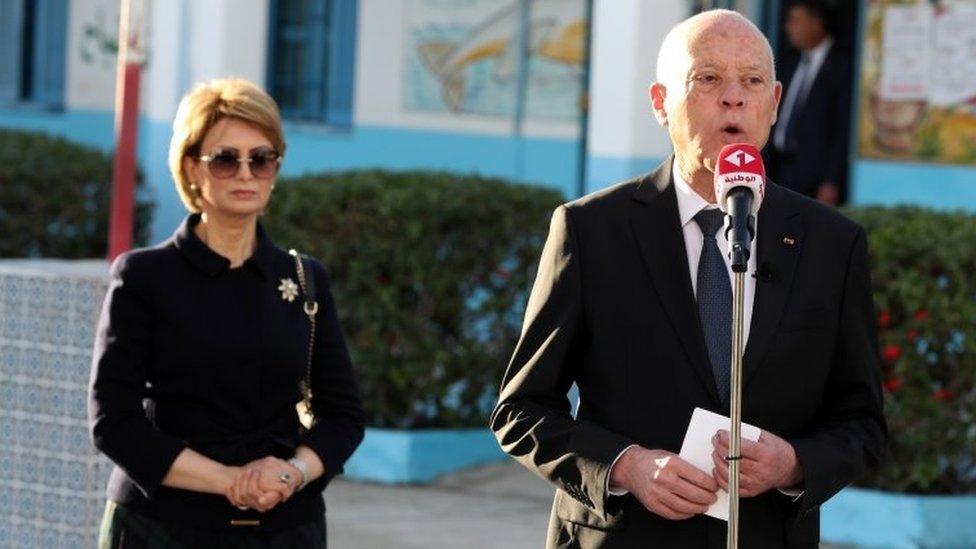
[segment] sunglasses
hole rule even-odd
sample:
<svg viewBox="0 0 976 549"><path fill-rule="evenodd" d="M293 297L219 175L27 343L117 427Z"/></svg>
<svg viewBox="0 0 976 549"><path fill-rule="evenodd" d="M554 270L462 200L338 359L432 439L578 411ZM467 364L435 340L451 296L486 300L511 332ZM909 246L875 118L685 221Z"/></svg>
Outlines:
<svg viewBox="0 0 976 549"><path fill-rule="evenodd" d="M253 176L259 179L268 179L276 176L280 167L282 156L272 149L263 148L251 151L250 155L244 157L235 149L219 150L211 154L199 156L199 160L206 163L209 171L214 178L221 179L227 179L235 177L238 173L242 164L247 163Z"/></svg>

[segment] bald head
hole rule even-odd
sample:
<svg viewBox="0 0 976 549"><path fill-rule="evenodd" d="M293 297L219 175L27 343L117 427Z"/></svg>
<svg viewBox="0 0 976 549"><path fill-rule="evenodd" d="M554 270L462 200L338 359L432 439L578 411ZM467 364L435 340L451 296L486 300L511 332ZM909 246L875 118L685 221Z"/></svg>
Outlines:
<svg viewBox="0 0 976 549"><path fill-rule="evenodd" d="M775 81L775 67L771 46L760 30L748 19L739 13L731 10L717 9L702 12L683 21L677 25L666 35L659 52L657 63L656 80L666 85L676 82L683 82L691 50L696 43L706 38L720 39L726 37L733 37L749 36L762 44L772 77Z"/></svg>
<svg viewBox="0 0 976 549"><path fill-rule="evenodd" d="M712 10L693 16L674 27L666 37L659 53L657 81L649 87L649 99L656 119L668 132L674 147L676 168L705 200L714 200L712 181L716 159L723 146L734 143L748 143L760 149L765 145L775 120L782 87L775 79L772 53L768 41L750 21L736 12L725 10Z"/></svg>

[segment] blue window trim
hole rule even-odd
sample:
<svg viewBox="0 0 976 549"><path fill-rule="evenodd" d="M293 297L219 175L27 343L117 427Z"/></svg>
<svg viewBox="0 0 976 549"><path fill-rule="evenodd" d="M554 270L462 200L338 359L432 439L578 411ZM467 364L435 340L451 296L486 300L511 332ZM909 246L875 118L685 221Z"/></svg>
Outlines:
<svg viewBox="0 0 976 549"><path fill-rule="evenodd" d="M297 21L282 21L285 0L270 1L266 87L279 103L283 118L290 121L320 123L346 129L352 125L358 0L307 0L308 11ZM290 66L278 66L280 50L284 47L293 47L297 52Z"/></svg>
<svg viewBox="0 0 976 549"><path fill-rule="evenodd" d="M0 104L9 105L20 101L21 95L23 44L24 19L25 15L24 4L22 0L0 1L0 59L4 60L0 64Z"/></svg>
<svg viewBox="0 0 976 549"><path fill-rule="evenodd" d="M31 74L31 101L51 107L63 106L65 79L65 68L67 25L67 0L35 0L34 26L33 63Z"/></svg>
<svg viewBox="0 0 976 549"><path fill-rule="evenodd" d="M4 59L0 72L0 104L7 106L60 110L64 104L67 21L67 0L4 0L0 5L0 58Z"/></svg>

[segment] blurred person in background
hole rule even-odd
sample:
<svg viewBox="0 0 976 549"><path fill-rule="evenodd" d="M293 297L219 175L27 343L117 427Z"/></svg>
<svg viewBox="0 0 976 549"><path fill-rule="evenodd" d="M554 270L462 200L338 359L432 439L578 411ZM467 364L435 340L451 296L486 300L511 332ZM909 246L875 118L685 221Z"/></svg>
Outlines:
<svg viewBox="0 0 976 549"><path fill-rule="evenodd" d="M258 221L271 196L285 150L280 114L273 98L248 81L227 78L199 85L182 99L174 123L168 162L180 197L190 213L170 238L157 246L125 253L114 262L95 341L89 396L90 429L95 446L115 463L107 488L108 501L100 533L99 547L327 547L323 491L358 445L364 432L364 411L323 266L311 259L304 283L294 257L271 242ZM302 381L310 381L313 423L302 428L296 408ZM318 311L306 316L304 287L312 282Z"/></svg>
<svg viewBox="0 0 976 549"><path fill-rule="evenodd" d="M794 0L789 5L784 29L788 40L799 54L787 57L782 64L782 80L784 88L778 119L766 150L770 178L791 189L830 205L837 205L845 200L847 187L849 129L851 109L851 66L849 54L842 50L832 34L833 14L821 0Z"/></svg>

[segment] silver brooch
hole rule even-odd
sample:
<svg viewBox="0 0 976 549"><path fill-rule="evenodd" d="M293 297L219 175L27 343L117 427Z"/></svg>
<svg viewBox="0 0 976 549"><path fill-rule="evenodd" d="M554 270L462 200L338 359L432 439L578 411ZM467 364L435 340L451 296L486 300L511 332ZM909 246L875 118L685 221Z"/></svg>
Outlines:
<svg viewBox="0 0 976 549"><path fill-rule="evenodd" d="M290 278L283 278L280 285L278 286L277 290L281 292L281 298L292 303L298 294L298 285Z"/></svg>

